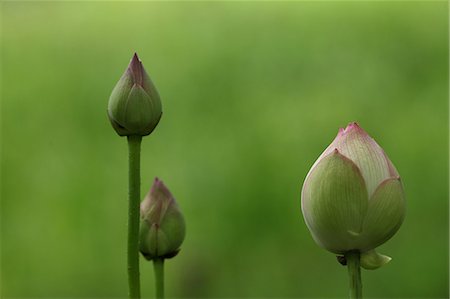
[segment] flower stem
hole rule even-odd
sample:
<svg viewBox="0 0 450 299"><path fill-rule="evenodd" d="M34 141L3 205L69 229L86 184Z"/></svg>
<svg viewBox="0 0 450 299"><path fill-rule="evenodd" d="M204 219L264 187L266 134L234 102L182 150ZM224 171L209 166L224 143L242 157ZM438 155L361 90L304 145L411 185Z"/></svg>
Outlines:
<svg viewBox="0 0 450 299"><path fill-rule="evenodd" d="M129 294L129 298L137 299L140 298L139 262L139 220L140 216L139 212L140 200L140 156L141 136L131 135L128 137L129 159L129 199L128 222L128 246L127 250L128 262L128 272Z"/></svg>
<svg viewBox="0 0 450 299"><path fill-rule="evenodd" d="M345 256L347 263L349 278L349 299L362 299L362 285L361 280L360 257L360 251L350 251L345 254Z"/></svg>
<svg viewBox="0 0 450 299"><path fill-rule="evenodd" d="M153 261L155 278L156 296L157 299L163 299L164 297L164 258L156 258Z"/></svg>

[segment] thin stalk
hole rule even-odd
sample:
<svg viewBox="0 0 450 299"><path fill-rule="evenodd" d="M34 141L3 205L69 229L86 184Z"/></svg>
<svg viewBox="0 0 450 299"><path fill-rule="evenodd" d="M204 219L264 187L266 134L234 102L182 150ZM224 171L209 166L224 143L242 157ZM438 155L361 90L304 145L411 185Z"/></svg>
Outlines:
<svg viewBox="0 0 450 299"><path fill-rule="evenodd" d="M139 260L139 223L140 213L139 209L140 203L140 156L141 136L131 135L133 136L128 136L129 162L129 198L128 221L128 246L127 250L128 262L128 272L129 294L129 299L136 299L140 298Z"/></svg>
<svg viewBox="0 0 450 299"><path fill-rule="evenodd" d="M154 268L155 280L156 298L159 299L163 299L164 297L164 258L155 258L153 261Z"/></svg>
<svg viewBox="0 0 450 299"><path fill-rule="evenodd" d="M360 251L350 251L345 254L345 256L347 263L349 278L349 299L362 299L362 286L361 279L360 256Z"/></svg>

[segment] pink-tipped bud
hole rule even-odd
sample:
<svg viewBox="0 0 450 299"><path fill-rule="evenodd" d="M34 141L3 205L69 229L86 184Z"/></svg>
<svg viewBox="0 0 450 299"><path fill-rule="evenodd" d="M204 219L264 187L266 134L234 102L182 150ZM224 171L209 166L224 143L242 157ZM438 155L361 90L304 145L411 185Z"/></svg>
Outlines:
<svg viewBox="0 0 450 299"><path fill-rule="evenodd" d="M135 53L128 67L113 90L108 103L108 116L113 127L120 136L126 136L135 135L142 136L149 135L157 125L162 115L162 108L159 95L156 89L138 57Z"/></svg>
<svg viewBox="0 0 450 299"><path fill-rule="evenodd" d="M302 210L305 221L315 241L322 247L332 252L340 254L353 250L358 250L362 253L369 252L385 242L394 235L402 223L405 213L405 198L402 184L398 172L381 147L356 123L350 123L345 130L340 129L337 136L334 140L313 165L304 182L302 192ZM386 261L386 259L380 259L370 258L371 261ZM372 262L371 267L375 267Z"/></svg>
<svg viewBox="0 0 450 299"><path fill-rule="evenodd" d="M176 255L185 237L185 223L184 218L174 198L168 189L161 180L155 178L152 188L141 203L140 245L140 250L144 257L149 260L156 258L170 258Z"/></svg>

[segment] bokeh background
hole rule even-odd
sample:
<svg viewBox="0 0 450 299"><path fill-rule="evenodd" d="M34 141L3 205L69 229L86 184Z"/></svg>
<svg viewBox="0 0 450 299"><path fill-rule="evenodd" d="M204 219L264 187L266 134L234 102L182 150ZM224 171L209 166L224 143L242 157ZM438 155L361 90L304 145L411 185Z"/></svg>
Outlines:
<svg viewBox="0 0 450 299"><path fill-rule="evenodd" d="M448 298L448 280L448 6L446 2L61 2L2 2L1 7L1 63L2 87L1 116L1 291L2 298L126 298L127 141L117 136L107 120L106 109L109 94L136 50L162 96L164 115L156 131L142 142L142 195L147 192L155 175L169 186L186 216L188 233L179 256L166 263L167 296L183 298L314 297L347 297L347 273L333 255L318 247L312 240L300 212L300 189L309 168L343 125L356 120L384 148L401 173L408 199L407 218L397 235L378 250L393 257L392 263L376 271L363 271L364 295L375 298ZM152 265L141 260L143 297L154 297Z"/></svg>

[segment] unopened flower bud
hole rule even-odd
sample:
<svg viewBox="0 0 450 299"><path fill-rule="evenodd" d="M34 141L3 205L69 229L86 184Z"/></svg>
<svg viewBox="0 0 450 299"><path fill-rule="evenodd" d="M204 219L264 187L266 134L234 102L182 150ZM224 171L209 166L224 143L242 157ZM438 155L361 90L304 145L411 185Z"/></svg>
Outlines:
<svg viewBox="0 0 450 299"><path fill-rule="evenodd" d="M343 254L349 251L356 250L361 251L361 264L367 268L374 269L388 262L390 258L383 256L371 251L391 238L402 224L405 213L405 197L401 181L398 172L381 147L361 128L355 123L350 123L345 130L341 129L335 139L314 164L306 177L302 191L302 210L305 221L314 239L318 245L336 254Z"/></svg>
<svg viewBox="0 0 450 299"><path fill-rule="evenodd" d="M162 115L162 108L159 95L156 89L138 57L135 53L128 67L113 90L108 102L108 116L113 127L120 136L126 136L135 135L142 136L149 135L157 125Z"/></svg>
<svg viewBox="0 0 450 299"><path fill-rule="evenodd" d="M149 260L157 258L171 258L177 254L185 236L185 223L184 218L173 196L161 180L156 177L153 186L141 204L140 244L140 250L144 257Z"/></svg>

